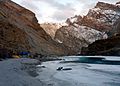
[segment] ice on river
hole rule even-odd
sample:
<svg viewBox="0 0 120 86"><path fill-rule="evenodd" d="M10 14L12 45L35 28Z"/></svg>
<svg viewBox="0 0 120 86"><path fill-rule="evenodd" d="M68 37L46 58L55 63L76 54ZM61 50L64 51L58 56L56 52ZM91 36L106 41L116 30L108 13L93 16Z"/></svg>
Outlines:
<svg viewBox="0 0 120 86"><path fill-rule="evenodd" d="M60 61L49 61L47 62L43 62L42 65L46 66L46 68L42 68L38 70L39 75L40 76L36 77L45 83L49 86L120 86L120 65L114 65L98 64L82 63L60 63ZM72 68L72 70L68 70L66 72L65 70L59 71L55 70L59 67L70 68ZM119 60L120 62L120 57L105 57L106 60ZM70 58L65 57L64 59L67 59L68 62L69 58L71 60L75 60L75 58L74 57L76 57L77 60L79 57L73 56L73 57L68 57Z"/></svg>

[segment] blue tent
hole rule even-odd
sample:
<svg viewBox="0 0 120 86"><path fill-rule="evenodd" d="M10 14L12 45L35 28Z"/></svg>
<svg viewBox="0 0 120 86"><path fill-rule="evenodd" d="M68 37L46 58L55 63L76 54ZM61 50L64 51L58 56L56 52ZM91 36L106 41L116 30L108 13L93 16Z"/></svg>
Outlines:
<svg viewBox="0 0 120 86"><path fill-rule="evenodd" d="M21 52L18 54L23 55L29 55L31 53L29 52Z"/></svg>

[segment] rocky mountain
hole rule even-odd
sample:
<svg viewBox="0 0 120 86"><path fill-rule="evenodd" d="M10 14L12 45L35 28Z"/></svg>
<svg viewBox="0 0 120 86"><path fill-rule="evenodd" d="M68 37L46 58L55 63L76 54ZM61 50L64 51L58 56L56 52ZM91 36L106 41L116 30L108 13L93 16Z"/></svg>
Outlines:
<svg viewBox="0 0 120 86"><path fill-rule="evenodd" d="M55 40L60 43L65 45L66 46L67 46L72 49L77 53L78 53L80 52L82 47L86 47L90 44L94 42L96 40L105 39L107 38L107 34L101 32L86 26L81 26L77 27L70 25L72 26L65 26L57 30L55 37Z"/></svg>
<svg viewBox="0 0 120 86"><path fill-rule="evenodd" d="M13 52L29 51L29 52L42 54L45 55L66 55L74 53L75 52L71 50L65 46L60 44L60 43L55 42L44 30L40 25L39 25L34 13L26 9L15 3L10 0L0 0L0 48L3 49L7 49Z"/></svg>
<svg viewBox="0 0 120 86"><path fill-rule="evenodd" d="M62 28L62 24L56 23L43 23L39 25L47 32L45 33L49 34L54 40L55 34L58 28L59 29L61 26Z"/></svg>
<svg viewBox="0 0 120 86"><path fill-rule="evenodd" d="M109 37L111 37L116 30L115 28L114 30L114 25L116 21L117 21L120 16L120 5L118 4L110 4L102 2L98 2L94 8L90 9L87 15L82 17L81 15L80 17L80 15L69 18L66 20L67 26L62 27L59 29L57 31L55 36L55 40L71 48L77 52L79 53L80 52L82 47L86 47L90 44L96 41L96 40L107 39Z"/></svg>
<svg viewBox="0 0 120 86"><path fill-rule="evenodd" d="M116 19L115 18L112 26L112 30L109 31L111 32L109 32L111 36L107 39L103 40L100 40L96 41L88 46L87 48L83 48L82 52L84 52L84 54L95 55L107 55L116 56L120 56L120 17ZM118 13L117 15L119 15L120 11L120 4L118 1L118 4L117 2L115 6L114 4L114 11L116 9ZM113 9L113 8L108 7L108 8Z"/></svg>
<svg viewBox="0 0 120 86"><path fill-rule="evenodd" d="M77 25L81 25L82 20L82 16L78 15L73 16L75 17L71 17L66 20L66 24L68 25L72 25L76 24Z"/></svg>
<svg viewBox="0 0 120 86"><path fill-rule="evenodd" d="M119 4L113 5L115 4L110 4L102 2L98 2L96 6L92 9L90 9L87 15L83 17L82 22L81 21L82 25L85 25L94 29L104 32L108 32L112 29L113 25L120 16L120 9Z"/></svg>
<svg viewBox="0 0 120 86"><path fill-rule="evenodd" d="M82 52L84 52L84 54L91 55L107 55L116 56L120 56L120 18L114 23L113 30L111 31L113 35L107 39L103 40L100 40L96 41L88 46L87 48L83 48Z"/></svg>

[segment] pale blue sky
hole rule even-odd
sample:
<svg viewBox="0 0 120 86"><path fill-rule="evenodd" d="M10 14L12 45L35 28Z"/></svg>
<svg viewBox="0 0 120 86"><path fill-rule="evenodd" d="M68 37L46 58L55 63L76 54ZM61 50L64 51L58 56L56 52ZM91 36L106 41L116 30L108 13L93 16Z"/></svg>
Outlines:
<svg viewBox="0 0 120 86"><path fill-rule="evenodd" d="M37 18L38 19L40 23L47 22L62 22L66 20L66 18L76 15L85 15L91 7L92 9L98 1L106 2L115 4L115 3L119 1L120 0L11 0L23 6L32 11L36 14Z"/></svg>

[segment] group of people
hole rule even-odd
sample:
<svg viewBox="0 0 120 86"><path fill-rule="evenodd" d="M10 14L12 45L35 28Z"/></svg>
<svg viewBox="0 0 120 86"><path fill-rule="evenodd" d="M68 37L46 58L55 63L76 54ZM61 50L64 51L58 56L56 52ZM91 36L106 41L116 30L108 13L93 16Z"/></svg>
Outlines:
<svg viewBox="0 0 120 86"><path fill-rule="evenodd" d="M9 50L5 48L0 48L0 60L4 59L15 58L30 58L31 57L30 52L14 52Z"/></svg>
<svg viewBox="0 0 120 86"><path fill-rule="evenodd" d="M18 59L19 58L28 58L39 59L43 59L41 58L46 57L44 55L36 53L34 54L32 54L28 51L23 51L19 52L10 50L6 48L1 48L0 46L0 60L2 60L12 58Z"/></svg>

